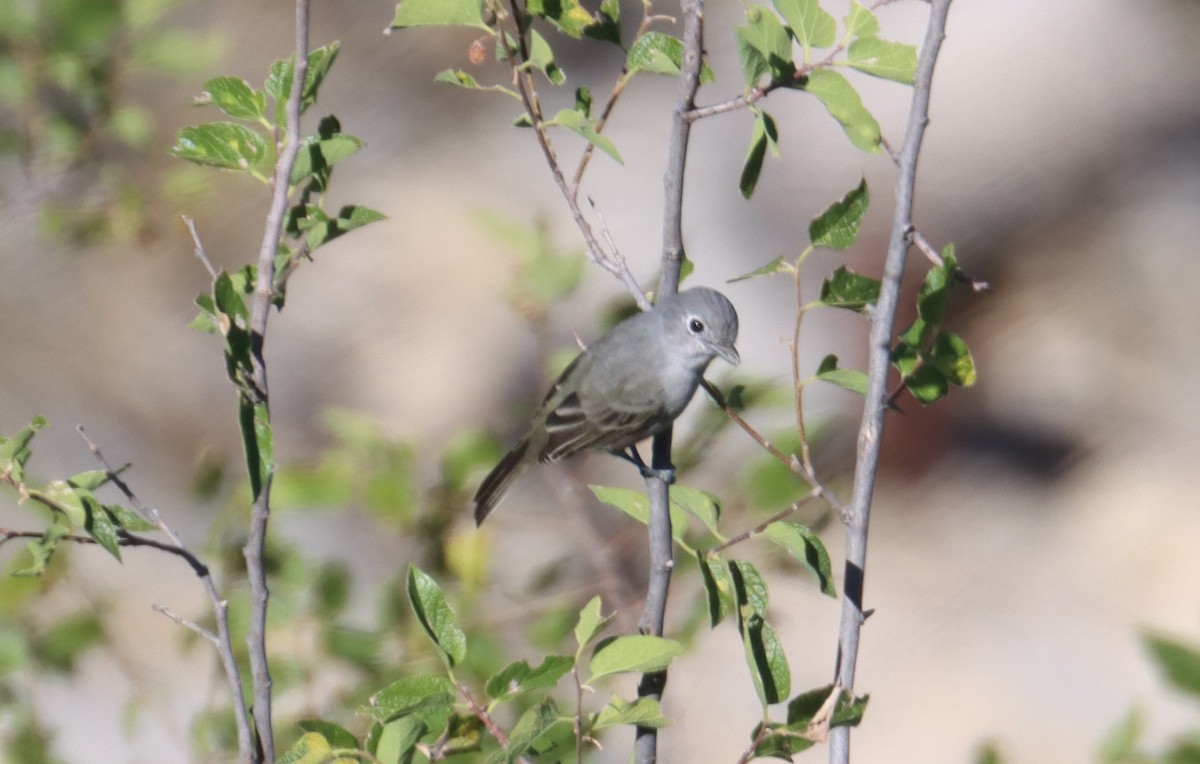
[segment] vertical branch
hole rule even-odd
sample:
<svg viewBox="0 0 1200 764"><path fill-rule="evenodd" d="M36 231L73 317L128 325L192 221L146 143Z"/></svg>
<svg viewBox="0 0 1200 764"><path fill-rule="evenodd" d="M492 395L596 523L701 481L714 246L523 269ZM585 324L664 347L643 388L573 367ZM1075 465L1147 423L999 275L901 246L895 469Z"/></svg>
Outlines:
<svg viewBox="0 0 1200 764"><path fill-rule="evenodd" d="M863 596L869 517L887 406L889 358L900 287L913 228L912 214L917 162L928 118L930 91L936 59L945 34L945 26L951 0L932 0L930 15L918 65L904 144L898 158L899 171L895 191L895 211L880 294L872 316L869 344L868 376L869 384L858 439L858 450L852 498L847 520L845 569L836 676L836 683L848 690L853 689L861 626L864 620ZM846 764L849 760L849 727L837 727L831 731L830 764Z"/></svg>
<svg viewBox="0 0 1200 764"><path fill-rule="evenodd" d="M703 46L702 16L704 0L682 0L683 24L683 54L678 95L673 116L667 166L664 177L664 208L663 251L657 299L677 292L680 271L684 256L682 228L682 204L687 148L691 125L685 116L693 107L699 84ZM650 571L641 626L641 632L662 636L668 592L673 565L673 546L667 481L655 475L646 479L650 510L648 526L650 561ZM636 732L634 760L637 764L653 764L657 759L657 729L639 726ZM671 469L672 430L668 430L654 438L652 464L656 471ZM639 696L661 700L666 681L666 671L644 674L638 688Z"/></svg>
<svg viewBox="0 0 1200 764"><path fill-rule="evenodd" d="M294 65L291 88L286 106L287 121L283 145L277 148L277 160L272 181L272 197L257 265L257 275L249 328L251 339L251 377L241 389L244 438L249 441L270 425L267 368L263 351L269 313L274 295L275 259L282 234L282 227L289 200L289 181L300 145L300 121L303 94L307 76L308 53L309 0L296 0ZM254 692L253 715L258 734L261 760L275 761L271 706L272 684L266 649L266 628L269 593L264 562L264 555L270 510L270 491L274 468L269 452L264 465L257 467L258 475L251 474L251 485L257 484L247 542L243 550L250 589L250 615L247 639ZM251 471L255 471L254 459L249 459ZM246 421L247 411L252 419L251 424ZM252 433L244 432L247 427L254 428Z"/></svg>
<svg viewBox="0 0 1200 764"><path fill-rule="evenodd" d="M683 16L683 53L678 94L674 112L668 152L668 163L664 178L665 203L664 208L663 254L658 296L674 294L678 289L679 275L684 256L682 225L682 212L686 158L691 125L688 115L694 106L695 96L699 87L703 47L703 0L681 0Z"/></svg>

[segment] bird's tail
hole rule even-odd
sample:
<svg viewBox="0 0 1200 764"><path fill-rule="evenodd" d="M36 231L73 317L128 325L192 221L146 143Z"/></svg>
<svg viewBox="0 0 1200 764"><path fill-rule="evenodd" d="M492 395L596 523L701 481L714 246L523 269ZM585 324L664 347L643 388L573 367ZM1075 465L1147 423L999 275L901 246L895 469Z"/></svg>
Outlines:
<svg viewBox="0 0 1200 764"><path fill-rule="evenodd" d="M484 478L474 498L475 510L474 515L477 526L481 525L488 515L503 496L512 482L524 469L529 464L525 457L529 447L529 439L525 438L506 454L491 472Z"/></svg>

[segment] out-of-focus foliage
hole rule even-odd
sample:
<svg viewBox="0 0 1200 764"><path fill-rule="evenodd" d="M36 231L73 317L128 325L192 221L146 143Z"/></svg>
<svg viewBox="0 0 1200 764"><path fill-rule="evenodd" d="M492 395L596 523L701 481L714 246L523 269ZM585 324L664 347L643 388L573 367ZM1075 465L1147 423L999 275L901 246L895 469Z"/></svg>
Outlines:
<svg viewBox="0 0 1200 764"><path fill-rule="evenodd" d="M0 0L0 161L20 163L26 181L38 190L42 232L81 244L109 240L128 241L140 235L149 221L145 217L147 201L158 195L158 185L170 194L195 191L194 173L171 173L159 179L150 158L155 155L156 121L146 102L146 88L169 82L171 77L207 69L221 54L217 39L183 30L169 23L172 10L184 0Z"/></svg>

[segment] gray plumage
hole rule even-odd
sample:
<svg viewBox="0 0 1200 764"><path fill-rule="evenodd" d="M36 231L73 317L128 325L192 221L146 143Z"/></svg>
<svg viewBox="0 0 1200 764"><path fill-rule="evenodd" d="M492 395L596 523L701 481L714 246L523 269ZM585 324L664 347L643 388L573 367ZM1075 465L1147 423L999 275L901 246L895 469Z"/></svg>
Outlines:
<svg viewBox="0 0 1200 764"><path fill-rule="evenodd" d="M719 291L697 287L662 299L652 310L626 318L572 361L550 389L534 417L529 431L482 481L474 499L476 523L481 524L517 476L535 461L545 463L555 461L589 448L619 452L666 429L689 403L709 362L719 356L734 366L740 361L735 346L739 322L733 305Z"/></svg>

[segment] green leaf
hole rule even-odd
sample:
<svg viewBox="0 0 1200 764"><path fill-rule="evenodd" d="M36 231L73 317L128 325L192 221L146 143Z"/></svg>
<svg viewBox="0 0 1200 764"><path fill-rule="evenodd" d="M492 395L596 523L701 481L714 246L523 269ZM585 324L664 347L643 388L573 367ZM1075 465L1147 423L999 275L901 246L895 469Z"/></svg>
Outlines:
<svg viewBox="0 0 1200 764"><path fill-rule="evenodd" d="M976 380L976 372L972 356L964 341L955 333L940 333L935 339L930 349L925 356L926 361L939 371L951 383L962 386L972 386Z"/></svg>
<svg viewBox="0 0 1200 764"><path fill-rule="evenodd" d="M857 0L851 0L849 12L844 19L847 34L852 37L870 37L876 35L879 30L879 24L873 12L864 6Z"/></svg>
<svg viewBox="0 0 1200 764"><path fill-rule="evenodd" d="M294 186L311 177L315 177L317 181L317 190L326 190L329 174L334 164L358 152L364 145L363 141L351 135L341 133L335 119L329 116L322 124L322 128L329 127L318 136L310 136L302 140L291 174L290 181Z"/></svg>
<svg viewBox="0 0 1200 764"><path fill-rule="evenodd" d="M107 470L91 470L74 475L67 479L67 483L74 488L80 488L85 490L92 491L100 487L108 482L109 478Z"/></svg>
<svg viewBox="0 0 1200 764"><path fill-rule="evenodd" d="M416 745L428 729L428 725L415 716L406 716L373 727L366 743L367 750L379 761L388 764L411 764L416 750Z"/></svg>
<svg viewBox="0 0 1200 764"><path fill-rule="evenodd" d="M841 266L822 284L819 301L824 305L852 310L866 314L868 305L874 305L878 298L881 284L879 280L863 276Z"/></svg>
<svg viewBox="0 0 1200 764"><path fill-rule="evenodd" d="M616 612L612 613L607 616L601 616L601 609L602 605L600 596L595 596L580 610L577 623L574 630L574 634L577 644L580 649L589 643L615 618Z"/></svg>
<svg viewBox="0 0 1200 764"><path fill-rule="evenodd" d="M672 659L683 652L683 645L676 641L651 635L628 635L630 636L611 637L600 642L594 650L590 660L591 682L601 677L619 673L650 673L663 670L669 665Z"/></svg>
<svg viewBox="0 0 1200 764"><path fill-rule="evenodd" d="M434 82L462 87L469 89L478 89L481 87L474 77L465 71L452 69L445 69L434 76Z"/></svg>
<svg viewBox="0 0 1200 764"><path fill-rule="evenodd" d="M304 719L297 723L302 730L319 734L326 739L333 748L341 748L356 749L360 746L357 738L346 729L334 723L320 719Z"/></svg>
<svg viewBox="0 0 1200 764"><path fill-rule="evenodd" d="M646 72L672 76L676 76L681 72L683 49L683 44L679 39L658 31L649 31L635 40L626 57L626 65L629 73ZM716 78L706 62L701 62L700 83L711 83Z"/></svg>
<svg viewBox="0 0 1200 764"><path fill-rule="evenodd" d="M81 495L63 480L55 480L48 483L42 490L32 488L28 490L30 497L36 499L44 499L53 504L66 518L74 528L82 528L87 520L87 515L82 503Z"/></svg>
<svg viewBox="0 0 1200 764"><path fill-rule="evenodd" d="M820 215L812 220L809 227L810 239L814 247L826 247L841 251L853 245L857 238L862 221L865 216L869 203L869 191L864 177L857 187L849 192Z"/></svg>
<svg viewBox="0 0 1200 764"><path fill-rule="evenodd" d="M766 582L751 563L740 561L731 561L728 566L737 605L739 631L742 637L746 657L760 701L764 706L783 701L790 692L790 672L780 639L775 631L765 620L768 601Z"/></svg>
<svg viewBox="0 0 1200 764"><path fill-rule="evenodd" d="M748 608L747 613L754 614L765 617L768 606L768 593L766 581L753 564L745 561L731 560L728 564L728 570L730 574L736 603L739 608Z"/></svg>
<svg viewBox="0 0 1200 764"><path fill-rule="evenodd" d="M504 701L526 692L553 687L565 675L570 672L574 664L574 656L551 655L545 657L541 664L533 668L524 660L513 662L489 678L485 686L485 691L494 701Z"/></svg>
<svg viewBox="0 0 1200 764"><path fill-rule="evenodd" d="M770 10L758 5L748 5L746 12L747 25L737 28L735 40L746 86L750 88L757 86L763 75L770 75L771 82L784 82L791 84L795 71L795 66L792 59L792 40L779 18Z"/></svg>
<svg viewBox="0 0 1200 764"><path fill-rule="evenodd" d="M518 720L509 734L509 746L507 750L498 751L496 761L512 764L522 758L530 749L538 739L560 720L556 704L549 697L527 711Z"/></svg>
<svg viewBox="0 0 1200 764"><path fill-rule="evenodd" d="M407 589L410 603L421 624L450 667L457 665L465 659L467 646L465 634L454 624L454 614L447 603L443 591L434 579L415 565L410 563L408 577Z"/></svg>
<svg viewBox="0 0 1200 764"><path fill-rule="evenodd" d="M779 256L768 263L754 270L728 280L727 284L762 276L771 275L779 273L795 273L795 266L790 262L785 260L783 256Z"/></svg>
<svg viewBox="0 0 1200 764"><path fill-rule="evenodd" d="M330 69L340 50L340 42L335 42L313 49L308 55L305 83L301 93L301 115L316 101L319 87ZM289 98L294 76L294 63L292 58L277 60L273 63L264 86L264 91L276 101L276 123L281 127L286 125L286 103Z"/></svg>
<svg viewBox="0 0 1200 764"><path fill-rule="evenodd" d="M76 493L80 498L85 514L84 529L91 538L100 546L110 553L116 560L121 561L119 542L120 538L117 527L108 516L103 507L90 492L83 489L77 489Z"/></svg>
<svg viewBox="0 0 1200 764"><path fill-rule="evenodd" d="M614 695L608 704L598 714L592 727L593 732L619 725L629 724L656 729L668 726L670 721L661 716L661 707L658 700L648 697L637 698L632 704Z"/></svg>
<svg viewBox="0 0 1200 764"><path fill-rule="evenodd" d="M818 0L773 0L774 5L785 19L797 41L805 48L806 56L812 47L822 48L830 47L835 43L837 30L836 20L820 6Z"/></svg>
<svg viewBox="0 0 1200 764"><path fill-rule="evenodd" d="M562 109L546 124L562 126L576 133L602 150L619 163L623 164L623 160L611 140L597 132L593 123L587 116L574 109Z"/></svg>
<svg viewBox="0 0 1200 764"><path fill-rule="evenodd" d="M111 504L105 504L103 508L108 517L121 528L130 531L138 532L142 531L155 530L158 526L142 517L131 509L121 505Z"/></svg>
<svg viewBox="0 0 1200 764"><path fill-rule="evenodd" d="M587 27L583 31L585 36L598 40L610 42L621 47L620 12L620 0L603 0L599 8L595 23Z"/></svg>
<svg viewBox="0 0 1200 764"><path fill-rule="evenodd" d="M699 519L712 534L719 537L718 527L721 514L721 506L720 501L714 494L676 484L669 487L669 495L671 502Z"/></svg>
<svg viewBox="0 0 1200 764"><path fill-rule="evenodd" d="M879 125L871 114L866 110L858 93L844 76L828 69L815 69L809 73L802 87L820 100L829 112L841 125L853 145L868 153L879 153L881 137Z"/></svg>
<svg viewBox="0 0 1200 764"><path fill-rule="evenodd" d="M236 123L220 122L184 127L177 134L175 144L169 152L180 158L197 163L231 170L248 171L255 168L265 157L267 146L262 136L246 127Z"/></svg>
<svg viewBox="0 0 1200 764"><path fill-rule="evenodd" d="M795 697L788 704L787 719L788 727L794 729L803 728L810 723L833 691L833 684L808 691ZM843 689L836 703L830 722L830 727L849 726L857 726L861 720L869 700L869 695L855 697Z"/></svg>
<svg viewBox="0 0 1200 764"><path fill-rule="evenodd" d="M868 379L864 372L851 369L841 369L837 367L837 355L830 354L823 359L815 376L820 380L829 382L864 397L868 386Z"/></svg>
<svg viewBox="0 0 1200 764"><path fill-rule="evenodd" d="M306 241L311 252L327 243L355 229L386 218L386 216L372 209L359 205L350 205L342 207L334 218L328 217L323 210L315 205L307 205L303 216L295 218L297 229L306 233Z"/></svg>
<svg viewBox="0 0 1200 764"><path fill-rule="evenodd" d="M919 403L923 405L929 405L935 402L948 393L948 381L944 374L933 366L923 364L916 367L914 371L904 379L905 386Z"/></svg>
<svg viewBox="0 0 1200 764"><path fill-rule="evenodd" d="M239 422L241 429L244 456L251 485L252 496L256 501L267 479L274 470L273 455L273 436L269 416L269 411L265 403L252 403L245 395L239 399Z"/></svg>
<svg viewBox="0 0 1200 764"><path fill-rule="evenodd" d="M419 711L443 706L448 709L455 699L456 691L454 684L448 678L441 676L426 675L404 677L372 695L368 700L369 706L364 710L370 716L379 721L384 721Z"/></svg>
<svg viewBox="0 0 1200 764"><path fill-rule="evenodd" d="M293 745L290 749L276 760L276 764L322 764L331 760L332 749L328 741L320 734L316 732L305 732Z"/></svg>
<svg viewBox="0 0 1200 764"><path fill-rule="evenodd" d="M937 326L942 322L957 268L953 245L948 245L942 253L943 265L929 269L918 295L918 316L930 327ZM921 345L923 340L914 340L912 344Z"/></svg>
<svg viewBox="0 0 1200 764"><path fill-rule="evenodd" d="M38 577L43 573L53 556L61 539L70 532L71 526L66 517L56 513L41 537L30 541L27 545L31 558L30 564L23 568L16 569L11 573L15 577Z"/></svg>
<svg viewBox="0 0 1200 764"><path fill-rule="evenodd" d="M1142 635L1143 643L1155 661L1159 670L1172 687L1196 698L1200 698L1200 647L1162 634L1147 633Z"/></svg>
<svg viewBox="0 0 1200 764"><path fill-rule="evenodd" d="M587 28L595 24L597 20L583 8L578 0L529 0L526 5L526 11L536 17L542 18L548 21L565 33L578 40Z"/></svg>
<svg viewBox="0 0 1200 764"><path fill-rule="evenodd" d="M265 120L265 97L262 91L255 90L244 80L234 77L218 77L207 82L204 87L208 101L232 118L253 121Z"/></svg>
<svg viewBox="0 0 1200 764"><path fill-rule="evenodd" d="M768 147L774 156L779 156L777 127L773 118L766 113L756 109L754 126L743 169L739 179L739 188L744 198L750 199L760 176Z"/></svg>
<svg viewBox="0 0 1200 764"><path fill-rule="evenodd" d="M908 44L872 37L861 37L850 44L848 51L848 62L851 67L870 75L910 85L914 82L917 60L916 47Z"/></svg>
<svg viewBox="0 0 1200 764"><path fill-rule="evenodd" d="M812 530L800 524L779 521L769 524L764 532L766 538L782 546L806 568L817 581L822 592L828 596L836 598L837 593L832 570L832 565L827 551L820 539Z"/></svg>
<svg viewBox="0 0 1200 764"><path fill-rule="evenodd" d="M43 428L49 423L43 418L39 416L33 418L30 425L24 428L14 436L7 438L0 437L0 472L7 473L16 481L22 481L24 477L24 467L31 454L29 444L38 430Z"/></svg>
<svg viewBox="0 0 1200 764"><path fill-rule="evenodd" d="M767 733L753 751L756 757L771 757L791 760L792 756L814 746L813 732L810 728L814 719L832 692L832 686L826 686L801 694L788 703L788 723L767 723ZM842 692L835 705L829 723L831 727L857 725L865 709L867 698L852 698L847 692ZM753 735L756 740L760 737L760 728L756 728Z"/></svg>
<svg viewBox="0 0 1200 764"><path fill-rule="evenodd" d="M391 28L395 29L422 26L468 26L490 31L490 27L484 23L482 0L402 0L398 4Z"/></svg>
<svg viewBox="0 0 1200 764"><path fill-rule="evenodd" d="M565 81L565 75L555 62L552 49L544 37L535 30L530 30L529 63L543 73L552 84L559 85Z"/></svg>
<svg viewBox="0 0 1200 764"><path fill-rule="evenodd" d="M715 628L735 606L733 586L724 563L718 556L702 551L697 551L697 557L704 585L711 627Z"/></svg>
<svg viewBox="0 0 1200 764"><path fill-rule="evenodd" d="M628 489L590 485L588 486L599 501L619 509L643 524L648 524L649 516L649 501L646 494ZM669 508L672 526L672 535L677 541L681 540L688 526L686 515L683 510L672 504Z"/></svg>

